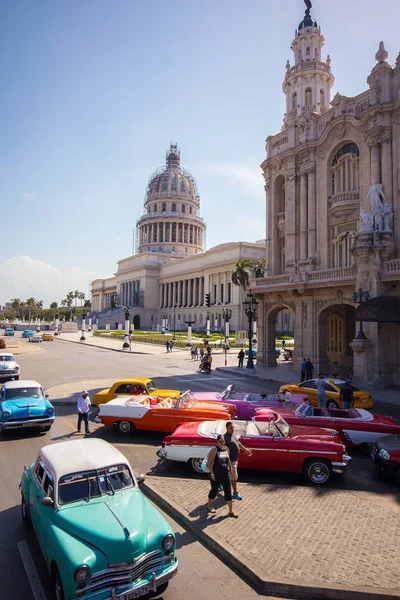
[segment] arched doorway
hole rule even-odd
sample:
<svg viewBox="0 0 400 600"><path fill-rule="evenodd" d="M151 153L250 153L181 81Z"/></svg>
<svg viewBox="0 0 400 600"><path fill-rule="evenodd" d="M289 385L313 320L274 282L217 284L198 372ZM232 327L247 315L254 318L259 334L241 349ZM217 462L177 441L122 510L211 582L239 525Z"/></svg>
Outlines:
<svg viewBox="0 0 400 600"><path fill-rule="evenodd" d="M140 330L140 317L139 315L135 315L133 319L133 322L134 330Z"/></svg>
<svg viewBox="0 0 400 600"><path fill-rule="evenodd" d="M283 315L287 314L290 322L293 324L293 337L295 334L294 328L295 318L295 314L291 307L284 305L272 309L266 316L266 366L277 366L277 359L279 355L276 350L279 346L276 345L277 327L281 320L280 314L283 310ZM292 357L295 358L295 352Z"/></svg>
<svg viewBox="0 0 400 600"><path fill-rule="evenodd" d="M346 376L353 367L353 351L350 345L355 336L355 310L352 305L344 304L336 304L328 307L321 312L318 318L318 347L316 355L316 363L317 371L327 375L330 371L333 361L337 361L339 374L342 370Z"/></svg>

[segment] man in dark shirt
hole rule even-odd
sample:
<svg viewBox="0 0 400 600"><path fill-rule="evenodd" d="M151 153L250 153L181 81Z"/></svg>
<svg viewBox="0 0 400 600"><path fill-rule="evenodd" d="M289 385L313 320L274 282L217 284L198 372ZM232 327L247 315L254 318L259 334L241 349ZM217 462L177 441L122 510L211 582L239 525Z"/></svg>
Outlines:
<svg viewBox="0 0 400 600"><path fill-rule="evenodd" d="M237 500L242 500L242 496L238 492L237 487L238 473L237 469L240 450L243 450L249 457L252 453L251 450L242 445L234 433L234 423L229 420L226 424L226 432L224 435L226 446L228 447L230 456L231 464L231 480L233 492L233 498Z"/></svg>
<svg viewBox="0 0 400 600"><path fill-rule="evenodd" d="M345 381L344 386L341 388L340 393L340 398L342 405L343 409L348 410L353 407L354 398L353 395L353 390L351 386L350 381Z"/></svg>
<svg viewBox="0 0 400 600"><path fill-rule="evenodd" d="M305 366L305 376L306 380L309 380L313 378L313 375L314 367L310 359L311 358L307 358Z"/></svg>

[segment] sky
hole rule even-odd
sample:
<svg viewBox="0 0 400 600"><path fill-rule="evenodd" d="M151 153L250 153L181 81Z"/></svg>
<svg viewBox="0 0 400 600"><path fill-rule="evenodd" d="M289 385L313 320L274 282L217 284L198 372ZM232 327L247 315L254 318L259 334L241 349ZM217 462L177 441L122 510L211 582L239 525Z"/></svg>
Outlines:
<svg viewBox="0 0 400 600"><path fill-rule="evenodd" d="M260 166L265 157L265 137L280 132L285 106L282 86L287 58L294 64L290 46L306 6L300 0L148 0L57 0L1 0L0 65L2 88L0 99L0 206L1 210L0 305L15 297L43 300L46 306L65 297L74 288L89 294L89 282L98 277L109 277L117 271L117 261L132 254L134 226L143 211L143 200L150 174L165 162L165 153L171 141L177 142L181 152L181 164L195 176L200 193L201 215L207 223L207 248L229 241L255 241L265 238L265 196ZM320 23L325 40L322 59L330 53L335 81L334 91L351 97L367 89L366 79L374 65L379 42L383 39L392 65L399 50L400 0L386 0L383 10L375 0L313 0L312 16Z"/></svg>

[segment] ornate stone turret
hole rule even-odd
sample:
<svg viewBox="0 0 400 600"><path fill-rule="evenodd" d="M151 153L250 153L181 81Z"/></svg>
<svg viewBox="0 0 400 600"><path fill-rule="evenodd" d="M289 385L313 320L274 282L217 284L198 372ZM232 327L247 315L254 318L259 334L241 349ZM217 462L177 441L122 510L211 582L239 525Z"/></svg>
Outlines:
<svg viewBox="0 0 400 600"><path fill-rule="evenodd" d="M393 91L392 78L393 80L393 72L392 68L386 60L388 57L388 53L385 49L383 41L380 41L379 48L375 56L378 63L372 70L370 75L367 80L371 91L371 105L378 104L392 101Z"/></svg>

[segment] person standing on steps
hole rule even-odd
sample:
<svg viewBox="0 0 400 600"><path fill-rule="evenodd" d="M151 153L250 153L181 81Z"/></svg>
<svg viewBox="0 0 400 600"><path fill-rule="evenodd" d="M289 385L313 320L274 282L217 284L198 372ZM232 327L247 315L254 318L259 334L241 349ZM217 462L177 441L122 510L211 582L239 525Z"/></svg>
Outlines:
<svg viewBox="0 0 400 600"><path fill-rule="evenodd" d="M213 507L213 502L217 495L219 485L223 486L225 500L229 508L229 517L238 518L238 516L233 510L230 475L231 469L231 464L229 450L225 444L225 437L220 433L217 438L217 444L210 451L207 458L207 465L210 475L211 488L208 497L207 512L215 515L216 511Z"/></svg>
<svg viewBox="0 0 400 600"><path fill-rule="evenodd" d="M310 358L307 358L305 368L305 374L306 380L309 380L313 378L314 367L312 362L311 362Z"/></svg>
<svg viewBox="0 0 400 600"><path fill-rule="evenodd" d="M238 354L238 368L243 368L243 363L245 355L243 348L241 348Z"/></svg>
<svg viewBox="0 0 400 600"><path fill-rule="evenodd" d="M238 492L237 488L238 474L238 463L240 450L244 451L250 457L252 454L251 450L242 445L234 432L235 427L233 421L228 421L226 424L226 432L224 435L225 443L229 451L231 464L231 481L233 492L233 499L238 500L242 500L242 496Z"/></svg>
<svg viewBox="0 0 400 600"><path fill-rule="evenodd" d="M85 425L85 433L87 436L90 434L89 427L89 411L91 403L87 390L84 390L81 395L78 399L77 403L78 419L77 430L80 434L81 430L82 419Z"/></svg>
<svg viewBox="0 0 400 600"><path fill-rule="evenodd" d="M306 373L306 360L304 357L301 362L300 368L301 372L301 379L300 381L301 383L305 381Z"/></svg>

